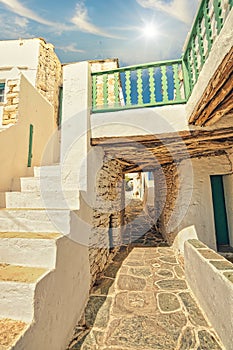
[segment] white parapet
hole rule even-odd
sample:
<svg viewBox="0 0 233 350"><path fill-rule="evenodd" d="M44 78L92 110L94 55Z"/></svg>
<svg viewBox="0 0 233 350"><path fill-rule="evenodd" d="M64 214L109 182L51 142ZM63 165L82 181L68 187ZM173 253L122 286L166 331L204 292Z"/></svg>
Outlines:
<svg viewBox="0 0 233 350"><path fill-rule="evenodd" d="M229 262L221 256L197 240L190 240L185 243L184 259L185 261L185 273L187 281L199 303L213 327L218 334L226 350L232 350L233 328L233 264Z"/></svg>
<svg viewBox="0 0 233 350"><path fill-rule="evenodd" d="M180 131L189 130L188 120L186 119L185 105L173 105L169 106L132 109L112 112L98 113L93 113L91 116L92 138L111 137L125 137L130 136L151 135L155 135L178 132Z"/></svg>
<svg viewBox="0 0 233 350"><path fill-rule="evenodd" d="M78 188L83 191L87 191L87 158L88 148L90 144L89 136L90 112L90 71L88 62L82 62L78 63L70 64L64 66L63 73L63 107L62 114L61 137L61 167L69 167L72 173L78 174Z"/></svg>

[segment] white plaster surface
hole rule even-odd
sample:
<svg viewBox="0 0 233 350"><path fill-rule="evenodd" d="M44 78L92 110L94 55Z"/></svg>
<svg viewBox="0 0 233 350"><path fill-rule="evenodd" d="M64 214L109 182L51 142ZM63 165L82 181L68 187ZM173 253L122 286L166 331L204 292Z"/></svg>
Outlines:
<svg viewBox="0 0 233 350"><path fill-rule="evenodd" d="M113 112L99 113L91 114L92 138L105 137L143 135L158 134L181 131L184 130L189 130L188 122L186 118L185 105L174 105L170 106L133 109Z"/></svg>
<svg viewBox="0 0 233 350"><path fill-rule="evenodd" d="M88 299L90 283L90 278L88 254L88 249L64 237L58 240L56 269L47 274L36 286L34 298L35 302L34 321L22 337L13 348L13 350L36 350L40 349L47 350L64 350L67 346L74 328L81 316Z"/></svg>
<svg viewBox="0 0 233 350"><path fill-rule="evenodd" d="M59 176L61 171L61 167L60 164L55 164L57 165L41 166L36 166L33 168L34 176L37 178L46 177L50 177Z"/></svg>
<svg viewBox="0 0 233 350"><path fill-rule="evenodd" d="M206 259L187 241L185 244L185 253L184 257L185 261L185 275L188 283L210 322L221 339L223 344L227 350L232 350L233 328L233 283L231 282L218 270Z"/></svg>
<svg viewBox="0 0 233 350"><path fill-rule="evenodd" d="M1 54L0 59L0 80L8 79L10 74L10 70L14 67L18 67L25 75L32 85L35 86L36 80L37 69L39 57L39 53L40 39L34 38L35 39L18 40L14 40L0 41L0 50Z"/></svg>
<svg viewBox="0 0 233 350"><path fill-rule="evenodd" d="M62 188L60 190L48 191L42 188L40 192L8 192L5 194L6 198L6 208L39 208L44 209L42 208L51 209L68 209L72 210L79 209L79 190L67 191L63 191Z"/></svg>
<svg viewBox="0 0 233 350"><path fill-rule="evenodd" d="M0 238L0 262L9 264L36 267L55 268L56 256L56 239L38 239L29 238L31 239L21 238Z"/></svg>
<svg viewBox="0 0 233 350"><path fill-rule="evenodd" d="M181 188L176 206L176 212L183 212L184 216L177 229L177 235L174 243L174 247L182 252L185 240L192 238L197 238L203 242L209 247L215 250L217 249L216 242L212 196L210 179L210 175L225 175L231 173L231 162L227 156L217 156L191 160L192 164L193 177L186 172L186 161L183 161L179 167L179 179L185 176L187 178L185 187L181 187ZM229 195L232 191L233 184L231 181L228 185Z"/></svg>
<svg viewBox="0 0 233 350"><path fill-rule="evenodd" d="M85 191L87 188L87 156L89 141L89 134L90 102L89 100L91 95L90 86L90 68L88 62L81 62L79 63L65 65L63 71L63 106L61 140L61 158L62 166L69 166L72 173L77 174L78 180L78 188Z"/></svg>
<svg viewBox="0 0 233 350"><path fill-rule="evenodd" d="M11 190L12 180L17 177L29 175L30 170L27 166L28 160L29 136L29 127L31 123L34 126L33 141L33 147L32 151L33 155L32 161L32 165L39 165L42 159L49 164L53 163L54 143L46 149L46 154L44 154L46 144L47 144L55 129L53 117L53 107L35 89L22 74L21 78L20 87L19 119L18 122L0 133L0 147L2 151L0 154L0 160L1 164L4 164L4 170L0 174L0 191L7 191Z"/></svg>
<svg viewBox="0 0 233 350"><path fill-rule="evenodd" d="M8 318L23 321L27 323L32 321L34 312L33 307L34 301L34 297L35 283L22 283L7 281L0 281L0 318Z"/></svg>
<svg viewBox="0 0 233 350"><path fill-rule="evenodd" d="M16 190L20 190L23 192L34 192L32 191L38 192L42 190L42 189L46 191L56 191L60 188L61 188L67 191L72 190L77 186L77 179L76 177L68 176L61 174L61 176L48 176L43 178L37 177L26 177L20 178L20 181L17 180L19 179L15 179L13 189Z"/></svg>
<svg viewBox="0 0 233 350"><path fill-rule="evenodd" d="M61 233L68 234L70 230L69 228L70 218L70 214L69 210L60 210L30 209L6 210L2 209L4 210L0 210L0 232L42 232Z"/></svg>

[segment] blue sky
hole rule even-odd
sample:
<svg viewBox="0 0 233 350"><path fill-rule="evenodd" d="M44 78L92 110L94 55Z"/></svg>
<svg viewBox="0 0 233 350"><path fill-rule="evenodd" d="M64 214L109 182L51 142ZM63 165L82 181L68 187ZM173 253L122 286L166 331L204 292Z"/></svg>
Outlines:
<svg viewBox="0 0 233 350"><path fill-rule="evenodd" d="M62 62L72 62L90 59L119 58L121 66L177 58L181 56L182 48L187 34L191 27L192 21L198 6L198 0L69 0L65 1L45 0L0 0L0 40L41 37L54 45L57 54Z"/></svg>

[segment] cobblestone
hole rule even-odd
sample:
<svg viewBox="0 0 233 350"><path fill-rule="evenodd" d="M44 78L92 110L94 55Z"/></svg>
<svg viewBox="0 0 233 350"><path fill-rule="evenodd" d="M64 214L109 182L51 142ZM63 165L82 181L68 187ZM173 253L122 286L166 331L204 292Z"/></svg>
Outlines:
<svg viewBox="0 0 233 350"><path fill-rule="evenodd" d="M224 349L213 329L209 324L186 283L182 260L167 244L151 225L150 229L139 238L141 242L131 240L134 236L128 232L124 234L125 242L128 238L128 244L120 250L93 289L86 312L86 323L83 327L82 333L78 328L69 348L73 350L219 350ZM141 227L150 220L137 209L140 215ZM138 223L131 214L132 223L131 230L138 229ZM148 246L143 243L147 242Z"/></svg>

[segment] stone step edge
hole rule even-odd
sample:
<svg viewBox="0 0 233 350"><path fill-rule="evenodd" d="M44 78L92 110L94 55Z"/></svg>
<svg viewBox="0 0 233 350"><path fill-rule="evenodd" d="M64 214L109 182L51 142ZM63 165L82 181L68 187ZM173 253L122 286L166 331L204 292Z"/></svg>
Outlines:
<svg viewBox="0 0 233 350"><path fill-rule="evenodd" d="M0 232L0 240L3 239L28 239L47 240L56 240L62 237L64 236L58 233L47 233L41 232L43 233L23 232Z"/></svg>
<svg viewBox="0 0 233 350"><path fill-rule="evenodd" d="M67 208L48 208L50 209L46 208L0 208L0 212L3 211L1 212L10 211L46 211L44 212L51 211L56 211L54 212L60 211L64 212L65 211L70 212L71 210Z"/></svg>
<svg viewBox="0 0 233 350"><path fill-rule="evenodd" d="M18 265L0 263L0 287L1 289L1 284L15 283L16 284L31 284L35 285L41 280L48 274L50 273L52 269L47 268L33 267Z"/></svg>
<svg viewBox="0 0 233 350"><path fill-rule="evenodd" d="M10 350L17 342L23 335L28 329L30 326L30 324L19 320L17 320L6 318L0 318L0 327L1 331L0 336L0 350Z"/></svg>

